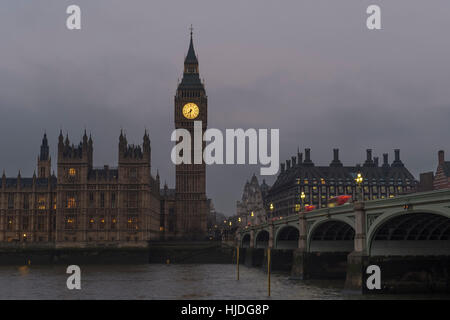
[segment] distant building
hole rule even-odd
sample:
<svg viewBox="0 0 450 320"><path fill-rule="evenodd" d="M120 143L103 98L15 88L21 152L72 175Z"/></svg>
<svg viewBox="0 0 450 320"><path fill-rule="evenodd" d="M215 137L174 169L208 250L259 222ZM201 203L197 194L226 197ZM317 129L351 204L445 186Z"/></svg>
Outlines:
<svg viewBox="0 0 450 320"><path fill-rule="evenodd" d="M269 190L269 188L264 179L262 184L260 185L256 176L254 174L250 181L251 182L247 181L244 187L242 198L240 201L237 201L236 209L237 219L241 219L239 223L243 226L250 224L258 224L266 221L267 217L264 204L265 199L267 194Z"/></svg>
<svg viewBox="0 0 450 320"><path fill-rule="evenodd" d="M383 154L383 162L380 167L377 157L372 158L372 149L367 149L366 160L363 165L349 166L344 166L339 159L339 149L333 149L334 157L329 166L315 166L310 156L310 149L305 149L305 160L300 152L289 160L281 164L281 170L274 184L270 189L265 200L265 207L270 216L286 216L300 211L302 205L300 196L303 191L305 196L303 205L314 205L318 208L326 207L330 198L340 195L350 195L355 199L357 192L357 186L354 179L360 172L364 179L362 186L363 200L390 198L401 194L415 192L417 187L417 182L400 159L400 150L396 149L394 161L389 165L388 154Z"/></svg>
<svg viewBox="0 0 450 320"><path fill-rule="evenodd" d="M420 192L432 191L434 188L434 173L432 172L424 172L426 173L421 173L419 177L419 182L417 187L417 191Z"/></svg>
<svg viewBox="0 0 450 320"><path fill-rule="evenodd" d="M444 153L443 149L438 152L438 165L435 176L434 175L433 188L436 189L445 189L450 188L450 161L445 161Z"/></svg>

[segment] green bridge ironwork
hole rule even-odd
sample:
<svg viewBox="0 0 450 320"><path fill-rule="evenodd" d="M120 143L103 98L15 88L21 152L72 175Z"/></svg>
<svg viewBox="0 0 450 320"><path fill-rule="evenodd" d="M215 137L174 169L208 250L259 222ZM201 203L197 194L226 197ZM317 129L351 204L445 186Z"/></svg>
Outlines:
<svg viewBox="0 0 450 320"><path fill-rule="evenodd" d="M305 252L359 252L369 256L408 255L450 255L450 189L398 196L394 198L355 202L331 208L325 208L283 217L258 225L248 226L238 230L237 239L240 247L286 249L300 249Z"/></svg>

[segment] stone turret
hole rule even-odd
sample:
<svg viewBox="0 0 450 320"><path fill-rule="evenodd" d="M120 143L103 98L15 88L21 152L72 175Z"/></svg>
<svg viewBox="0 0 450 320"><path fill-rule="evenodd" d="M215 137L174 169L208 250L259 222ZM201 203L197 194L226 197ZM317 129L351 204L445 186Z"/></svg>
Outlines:
<svg viewBox="0 0 450 320"><path fill-rule="evenodd" d="M50 177L51 171L51 158L49 154L49 147L46 133L44 133L40 149L40 153L38 157L37 162L38 172L39 178L46 178Z"/></svg>

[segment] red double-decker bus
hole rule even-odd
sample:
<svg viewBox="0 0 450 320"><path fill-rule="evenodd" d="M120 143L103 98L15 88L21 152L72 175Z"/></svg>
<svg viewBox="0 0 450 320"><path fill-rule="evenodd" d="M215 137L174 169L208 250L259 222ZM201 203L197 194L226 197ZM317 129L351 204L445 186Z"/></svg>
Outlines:
<svg viewBox="0 0 450 320"><path fill-rule="evenodd" d="M348 195L341 195L331 198L328 202L328 207L333 207L343 205L351 202L351 200L352 196Z"/></svg>

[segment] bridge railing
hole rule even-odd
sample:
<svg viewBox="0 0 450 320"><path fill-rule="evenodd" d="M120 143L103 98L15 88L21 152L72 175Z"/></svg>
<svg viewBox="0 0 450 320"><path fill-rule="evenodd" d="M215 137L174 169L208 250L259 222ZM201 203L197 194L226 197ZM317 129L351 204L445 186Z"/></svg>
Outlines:
<svg viewBox="0 0 450 320"><path fill-rule="evenodd" d="M438 190L402 195L392 198L369 200L363 202L366 210L377 208L386 208L406 205L425 204L449 201L450 203L450 189L444 189L442 190ZM256 225L246 226L245 228L241 228L240 232L246 232L246 230L259 229L263 228L271 224L277 225L280 224L285 224L297 220L300 215L304 215L307 219L322 216L329 216L348 212L350 213L354 211L354 203L348 203L343 205L330 208L321 208L306 212L301 212L288 216L284 216L280 219L266 222Z"/></svg>

